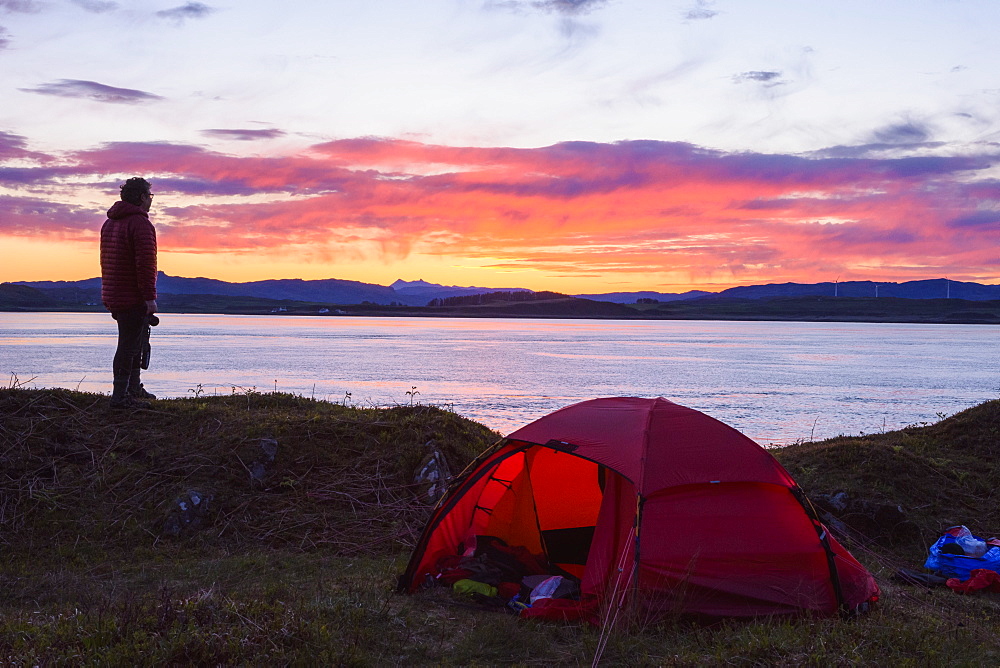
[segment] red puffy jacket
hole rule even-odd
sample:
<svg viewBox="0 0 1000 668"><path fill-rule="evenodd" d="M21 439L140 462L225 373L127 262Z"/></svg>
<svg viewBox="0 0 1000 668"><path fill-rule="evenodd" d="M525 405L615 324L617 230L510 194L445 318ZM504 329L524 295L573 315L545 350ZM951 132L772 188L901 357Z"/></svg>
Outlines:
<svg viewBox="0 0 1000 668"><path fill-rule="evenodd" d="M146 213L140 207L120 200L108 210L108 219L101 229L102 301L108 310L114 312L123 310L157 298L156 288L157 270L157 246L155 230Z"/></svg>

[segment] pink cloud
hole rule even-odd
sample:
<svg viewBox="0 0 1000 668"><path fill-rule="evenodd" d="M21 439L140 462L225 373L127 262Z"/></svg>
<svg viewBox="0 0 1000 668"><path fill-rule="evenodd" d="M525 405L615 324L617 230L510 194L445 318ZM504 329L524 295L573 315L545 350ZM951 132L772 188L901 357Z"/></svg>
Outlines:
<svg viewBox="0 0 1000 668"><path fill-rule="evenodd" d="M157 192L191 197L193 203L155 210L164 249L200 253L299 253L307 261L347 252L383 254L390 260L411 252L490 261L502 268L540 268L553 275L682 272L695 280L728 274L733 282L812 281L829 275L890 280L951 275L995 281L1000 232L1000 185L986 174L997 157L988 146L980 156L893 159L724 153L680 143L638 141L609 144L570 142L534 149L447 147L377 137L323 142L304 154L264 157L236 157L189 145L120 143L63 156L58 167L0 168L0 183L15 188L63 180L68 176L99 181L111 174L148 176ZM59 222L37 228L40 235L82 224L79 212L52 210L46 218ZM28 151L20 138L0 134L0 149L14 158ZM266 202L247 199L262 193L274 195ZM3 220L0 231L11 233L11 224Z"/></svg>
<svg viewBox="0 0 1000 668"><path fill-rule="evenodd" d="M0 234L23 237L69 240L91 239L96 234L93 212L81 207L53 201L37 197L0 196Z"/></svg>

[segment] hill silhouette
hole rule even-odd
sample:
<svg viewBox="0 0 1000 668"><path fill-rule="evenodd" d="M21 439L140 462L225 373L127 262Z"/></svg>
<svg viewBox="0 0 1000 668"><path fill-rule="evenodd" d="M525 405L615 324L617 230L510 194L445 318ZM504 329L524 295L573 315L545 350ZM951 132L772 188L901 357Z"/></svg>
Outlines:
<svg viewBox="0 0 1000 668"><path fill-rule="evenodd" d="M432 300L500 292L534 292L523 288L482 288L438 285L422 281L397 281L388 286L338 279L305 280L301 279L275 279L238 283L232 283L215 279L175 277L159 272L158 289L162 295L210 295L348 305L366 302L385 305L425 306ZM780 297L831 297L929 299L1000 300L1000 285L933 279L900 283L863 281L827 282L808 284L791 283L741 286L714 293L696 290L678 294L647 291L572 295L587 300L631 304L641 299L665 302L699 299L762 299ZM16 282L39 290L58 301L75 303L100 302L100 278L92 278L79 281L50 281Z"/></svg>

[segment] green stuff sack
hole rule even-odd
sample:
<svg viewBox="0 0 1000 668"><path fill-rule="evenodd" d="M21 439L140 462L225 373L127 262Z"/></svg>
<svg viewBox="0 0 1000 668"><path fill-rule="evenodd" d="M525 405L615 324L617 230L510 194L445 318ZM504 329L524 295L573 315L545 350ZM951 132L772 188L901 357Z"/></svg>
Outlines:
<svg viewBox="0 0 1000 668"><path fill-rule="evenodd" d="M471 579L464 579L456 581L453 585L453 592L468 596L475 594L481 594L488 597L495 597L499 594L497 588Z"/></svg>

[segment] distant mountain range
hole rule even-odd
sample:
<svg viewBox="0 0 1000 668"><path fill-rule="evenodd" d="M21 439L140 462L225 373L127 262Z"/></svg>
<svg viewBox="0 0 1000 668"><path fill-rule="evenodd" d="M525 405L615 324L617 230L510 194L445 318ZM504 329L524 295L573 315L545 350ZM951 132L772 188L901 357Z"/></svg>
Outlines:
<svg viewBox="0 0 1000 668"><path fill-rule="evenodd" d="M754 299L777 297L831 296L846 297L873 298L891 297L907 299L962 299L972 301L1000 300L1000 285L987 285L978 283L954 281L942 278L899 283L889 282L853 281L836 283L830 282L811 284L788 283L733 287L716 294L715 297Z"/></svg>
<svg viewBox="0 0 1000 668"><path fill-rule="evenodd" d="M337 279L306 280L298 279L277 279L239 283L232 283L215 279L173 277L161 272L158 277L158 290L161 295L211 295L347 305L368 303L385 305L424 306L431 300L493 292L532 291L521 288L497 288L446 286L422 281L396 281L389 286ZM664 302L689 300L744 299L764 299L780 297L890 297L910 299L939 299L948 298L979 301L1000 300L1000 286L940 279L896 283L858 281L805 284L793 283L741 286L714 293L696 290L683 293L665 293L648 291L571 295L584 299L633 305L638 300ZM100 303L100 277L77 281L42 281L13 283L41 290L48 297L60 302Z"/></svg>

